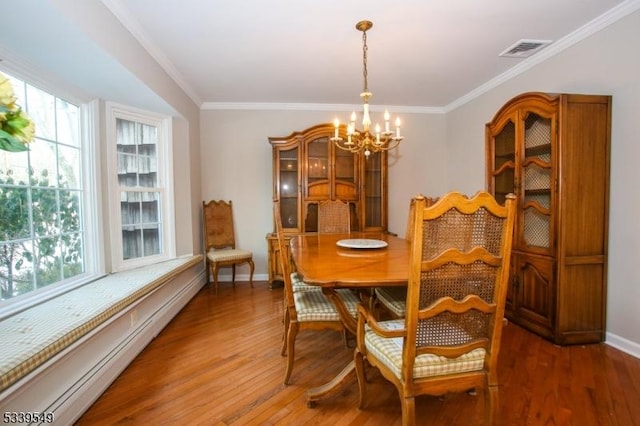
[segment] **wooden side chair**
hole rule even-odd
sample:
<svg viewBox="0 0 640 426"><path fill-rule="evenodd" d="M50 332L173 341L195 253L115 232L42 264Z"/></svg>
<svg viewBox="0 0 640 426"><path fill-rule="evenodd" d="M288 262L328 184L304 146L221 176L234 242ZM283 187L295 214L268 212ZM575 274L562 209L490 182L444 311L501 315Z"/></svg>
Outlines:
<svg viewBox="0 0 640 426"><path fill-rule="evenodd" d="M232 201L226 202L222 200L212 200L208 202L203 201L203 216L204 236L207 277L210 272L213 276L215 292L218 293L218 272L221 267L232 267L232 282L235 287L235 278L236 266L247 263L250 267L250 284L253 289L253 284L254 264L251 251L243 250L236 248L232 205Z"/></svg>
<svg viewBox="0 0 640 426"><path fill-rule="evenodd" d="M309 287L301 291L294 291L292 280L291 263L289 256L284 255L287 253L278 202L274 203L274 216L276 223L276 230L279 247L279 252L283 275L285 299L283 344L281 354L287 357L284 381L285 385L289 384L295 357L295 340L299 331L308 330L335 330L341 332L346 343L346 330L334 305L323 293L321 287L304 284ZM357 313L357 307L360 301L355 293L347 289L342 289L336 291L350 314L355 318Z"/></svg>
<svg viewBox="0 0 640 426"><path fill-rule="evenodd" d="M349 203L338 200L325 200L318 203L318 233L350 233L350 210Z"/></svg>
<svg viewBox="0 0 640 426"><path fill-rule="evenodd" d="M374 294L371 300L374 302L373 309L380 307L393 318L404 318L406 314L406 307L407 287L378 287L374 289ZM415 213L416 197L411 199L407 224L405 235L406 240L411 241L412 237L412 229ZM427 207L437 202L437 198L425 197Z"/></svg>
<svg viewBox="0 0 640 426"><path fill-rule="evenodd" d="M483 389L485 410L484 419L487 425L493 424L498 406L497 362L501 339L512 241L516 197L508 194L505 206L499 205L489 193L482 192L470 199L459 193L448 193L431 207L426 207L426 199L417 197L415 214L411 229L412 239L406 318L379 322L363 305L358 308L357 345L354 355L360 394L359 405L363 407L365 387L364 361L378 368L383 376L397 387L401 400L403 425L415 425L415 396L424 394L441 395L450 392L463 392L475 389Z"/></svg>

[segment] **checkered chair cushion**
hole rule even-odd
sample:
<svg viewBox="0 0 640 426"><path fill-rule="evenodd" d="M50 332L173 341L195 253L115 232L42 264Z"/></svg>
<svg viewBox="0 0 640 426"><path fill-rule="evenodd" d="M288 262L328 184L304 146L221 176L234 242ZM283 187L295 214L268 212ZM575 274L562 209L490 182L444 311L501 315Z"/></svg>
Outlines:
<svg viewBox="0 0 640 426"><path fill-rule="evenodd" d="M320 287L316 287L316 290L294 292L294 299L298 322L313 321L340 321L339 315L334 305L322 292ZM345 304L351 316L356 317L357 313L357 306L360 301L357 295L349 289L341 289L336 292Z"/></svg>
<svg viewBox="0 0 640 426"><path fill-rule="evenodd" d="M294 272L290 274L292 284L293 292L303 291L307 291L311 290L312 291L319 290L320 287L308 284L304 282L297 272Z"/></svg>
<svg viewBox="0 0 640 426"><path fill-rule="evenodd" d="M416 357L413 374L415 378L419 378L480 370L484 367L485 349L480 348L471 351L457 358L450 359L445 357L427 354ZM390 369L396 377L401 378L403 338L383 338L366 326L365 331L365 345L369 354L378 359ZM404 329L404 319L393 320L380 322L380 326L386 329Z"/></svg>
<svg viewBox="0 0 640 426"><path fill-rule="evenodd" d="M380 287L375 289L375 293L377 301L397 317L400 318L404 318L406 314L406 301L407 291L406 287Z"/></svg>
<svg viewBox="0 0 640 426"><path fill-rule="evenodd" d="M207 257L210 261L215 262L235 261L240 260L246 259L248 260L252 258L252 252L244 250L236 249L227 248L223 249L212 249L207 253Z"/></svg>

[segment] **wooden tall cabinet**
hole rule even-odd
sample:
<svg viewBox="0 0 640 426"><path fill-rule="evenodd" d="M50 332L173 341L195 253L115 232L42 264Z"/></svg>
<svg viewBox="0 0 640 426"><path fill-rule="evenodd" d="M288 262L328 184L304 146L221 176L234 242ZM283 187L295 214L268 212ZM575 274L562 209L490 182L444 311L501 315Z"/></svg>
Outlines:
<svg viewBox="0 0 640 426"><path fill-rule="evenodd" d="M509 192L517 196L517 212L511 264L511 277L507 300L506 316L514 322L559 344L574 344L604 341L606 294L609 189L611 105L611 96L562 94L526 93L507 102L486 126L486 156L488 189L501 203Z"/></svg>
<svg viewBox="0 0 640 426"><path fill-rule="evenodd" d="M387 152L372 153L366 160L363 154L354 154L337 148L330 140L335 130L333 124L327 123L314 126L283 137L269 137L269 142L272 146L273 158L273 198L279 200L283 232L291 235L317 231L317 207L319 202L327 199L347 201L351 209L351 229L355 231L387 231ZM267 234L269 280L271 284L282 279L277 250L277 240L274 233ZM340 132L344 133L345 129L341 127Z"/></svg>

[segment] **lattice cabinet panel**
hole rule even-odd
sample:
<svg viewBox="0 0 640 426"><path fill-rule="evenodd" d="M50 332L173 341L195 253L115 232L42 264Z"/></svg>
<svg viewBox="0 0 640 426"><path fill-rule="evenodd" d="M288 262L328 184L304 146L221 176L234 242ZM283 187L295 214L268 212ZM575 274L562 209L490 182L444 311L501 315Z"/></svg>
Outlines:
<svg viewBox="0 0 640 426"><path fill-rule="evenodd" d="M515 322L557 343L566 344L598 342L604 340L607 250L611 109L611 97L598 95L550 94L534 92L522 94L508 101L486 126L487 189L502 203L509 192L516 194L518 210L514 232L511 274L506 315Z"/></svg>
<svg viewBox="0 0 640 426"><path fill-rule="evenodd" d="M350 208L351 230L356 231L387 232L387 152L372 153L367 160L362 154L354 154L337 148L330 140L335 131L334 124L328 123L317 125L301 131L294 132L287 136L269 138L273 155L273 198L279 202L283 229L288 236L303 233L317 232L318 204L325 200L339 200L347 202ZM268 233L267 238L268 250L269 282L281 281L281 270L275 251L277 245L274 233ZM346 138L346 134L340 135Z"/></svg>

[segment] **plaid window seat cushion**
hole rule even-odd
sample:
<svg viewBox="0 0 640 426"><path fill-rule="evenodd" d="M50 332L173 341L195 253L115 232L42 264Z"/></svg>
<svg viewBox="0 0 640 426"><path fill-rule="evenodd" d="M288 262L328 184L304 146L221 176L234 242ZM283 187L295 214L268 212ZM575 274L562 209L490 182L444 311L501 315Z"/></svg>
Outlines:
<svg viewBox="0 0 640 426"><path fill-rule="evenodd" d="M457 358L450 359L442 356L427 354L416 356L413 373L415 378L427 377L448 374L481 370L484 364L485 350L479 347ZM403 338L384 338L375 333L367 326L365 330L365 343L367 351L371 353L390 369L397 377L401 377L402 359ZM380 327L387 329L404 329L404 319L379 322Z"/></svg>
<svg viewBox="0 0 640 426"><path fill-rule="evenodd" d="M0 321L0 337L2 341L0 348L0 391L4 390L115 314L185 270L202 261L202 255L183 257L156 264L109 275L9 317Z"/></svg>

